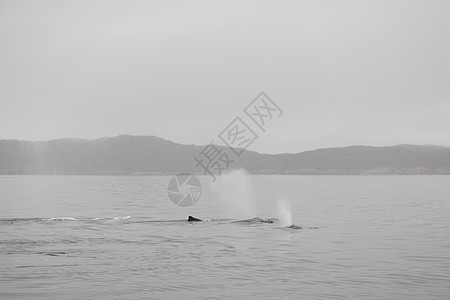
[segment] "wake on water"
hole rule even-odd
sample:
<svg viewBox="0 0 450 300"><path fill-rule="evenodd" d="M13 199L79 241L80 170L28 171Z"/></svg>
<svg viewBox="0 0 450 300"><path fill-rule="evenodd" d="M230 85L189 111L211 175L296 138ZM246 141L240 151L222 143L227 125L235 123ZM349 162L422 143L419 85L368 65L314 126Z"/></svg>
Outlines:
<svg viewBox="0 0 450 300"><path fill-rule="evenodd" d="M109 225L132 224L140 223L153 224L181 225L188 223L193 224L199 222L209 224L219 224L224 225L228 224L245 225L272 224L277 226L274 228L301 229L318 229L315 227L307 227L307 228L295 225L284 226L285 223L280 219L274 218L262 219L264 218L257 217L246 219L223 218L215 219L200 219L189 216L192 218L169 220L157 220L143 217L133 218L130 216L124 216L122 217L105 217L85 218L63 217L41 218L0 218L0 225L10 225L19 223L73 223L90 224Z"/></svg>
<svg viewBox="0 0 450 300"><path fill-rule="evenodd" d="M283 228L298 229L302 229L302 227L292 224L292 214L288 200L279 199L276 203L275 207L277 218L271 218L265 219L258 217L253 217L258 215L254 199L251 179L248 173L242 169L233 170L221 175L216 182L212 184L212 188L217 192L221 205L225 207L227 211L231 213L233 217L232 219L199 219L191 217L183 220L148 220L144 219L136 220L132 220L131 216L107 218L85 218L63 217L46 218L18 219L8 219L0 220L0 222L11 223L27 221L35 222L50 221L71 222L75 221L84 222L97 222L101 224L110 224L142 222L170 222L193 221L218 221L227 223L250 224L267 223L272 224L276 224Z"/></svg>

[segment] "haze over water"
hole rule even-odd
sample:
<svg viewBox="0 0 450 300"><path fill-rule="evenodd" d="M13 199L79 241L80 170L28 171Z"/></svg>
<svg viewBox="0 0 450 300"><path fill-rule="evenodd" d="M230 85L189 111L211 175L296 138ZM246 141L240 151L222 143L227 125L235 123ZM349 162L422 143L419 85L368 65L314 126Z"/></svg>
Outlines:
<svg viewBox="0 0 450 300"><path fill-rule="evenodd" d="M220 192L210 186L210 177L200 177L204 187L202 197L196 205L186 208L177 207L168 199L166 188L171 176L0 176L0 299L78 299L83 298L106 299L227 299L446 299L450 293L450 176L244 176L237 182L246 182L239 194ZM279 217L280 211L292 213L292 223L305 229L288 229L276 224L231 222L246 216L236 216L241 208L235 205L228 205L226 199L233 196L246 202L244 195L251 195L256 216L263 218ZM188 215L211 221L190 223L184 221Z"/></svg>

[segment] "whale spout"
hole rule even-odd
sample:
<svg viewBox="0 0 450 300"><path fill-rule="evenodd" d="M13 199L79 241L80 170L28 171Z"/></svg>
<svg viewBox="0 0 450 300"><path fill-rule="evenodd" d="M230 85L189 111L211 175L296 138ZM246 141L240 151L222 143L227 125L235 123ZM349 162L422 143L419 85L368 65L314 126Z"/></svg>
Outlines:
<svg viewBox="0 0 450 300"><path fill-rule="evenodd" d="M192 222L198 222L203 220L196 218L192 216L188 216L188 217L187 221Z"/></svg>

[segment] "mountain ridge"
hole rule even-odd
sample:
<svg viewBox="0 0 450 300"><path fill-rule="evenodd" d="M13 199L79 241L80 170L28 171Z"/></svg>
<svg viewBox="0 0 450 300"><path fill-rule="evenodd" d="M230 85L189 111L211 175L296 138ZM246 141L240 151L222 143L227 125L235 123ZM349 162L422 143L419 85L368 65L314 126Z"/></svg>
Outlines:
<svg viewBox="0 0 450 300"><path fill-rule="evenodd" d="M0 140L0 175L34 174L95 175L152 175L163 174L168 175L183 172L203 174L204 170L197 166L194 160L206 146L180 144L155 136L120 135L113 137L103 137L95 139L80 139L66 138L42 141ZM344 147L322 148L296 153L264 154L248 150L244 151L239 159L227 147L217 146L220 151L228 153L231 163L230 168L244 168L253 174L291 174L314 175L363 175L450 174L450 146L400 144L393 146L375 146L355 145Z"/></svg>

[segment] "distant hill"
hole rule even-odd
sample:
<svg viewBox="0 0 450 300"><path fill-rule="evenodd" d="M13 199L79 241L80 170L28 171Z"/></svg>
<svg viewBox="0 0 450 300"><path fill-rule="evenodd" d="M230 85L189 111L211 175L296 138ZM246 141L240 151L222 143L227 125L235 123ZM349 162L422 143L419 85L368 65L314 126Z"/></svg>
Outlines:
<svg viewBox="0 0 450 300"><path fill-rule="evenodd" d="M93 140L71 139L61 139L42 142L35 142L11 140L0 140L0 174L103 174L107 175L122 174L173 174L181 172L203 173L202 169L195 164L194 157L198 157L204 146L186 145L179 144L153 136L121 136ZM219 147L223 151L228 151L230 159L235 160L230 168L244 168L253 174L334 174L339 175L362 174L450 174L450 148L430 145L423 146L415 145L399 145L387 147L352 146L343 148L328 148L294 154L262 154L246 150L239 159L224 147Z"/></svg>

